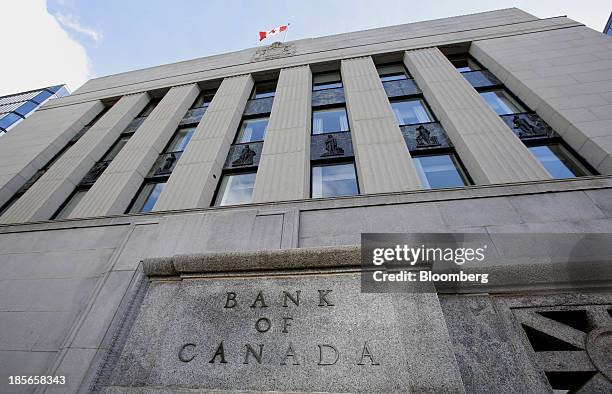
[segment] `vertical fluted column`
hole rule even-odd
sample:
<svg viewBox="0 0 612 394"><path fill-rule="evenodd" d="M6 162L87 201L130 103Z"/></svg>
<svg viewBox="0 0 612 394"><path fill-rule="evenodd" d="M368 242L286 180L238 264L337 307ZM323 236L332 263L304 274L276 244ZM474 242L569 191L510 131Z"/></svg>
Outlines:
<svg viewBox="0 0 612 394"><path fill-rule="evenodd" d="M147 93L124 96L106 113L71 147L50 168L1 218L0 222L7 223L42 220L49 219L68 197L96 162L101 159L104 154L118 138L121 133L138 113L142 110L149 100Z"/></svg>
<svg viewBox="0 0 612 394"><path fill-rule="evenodd" d="M516 95L561 135L562 139L601 174L612 174L612 66L608 57L612 50L612 38L584 26L553 31L511 36L472 42L469 53L496 75Z"/></svg>
<svg viewBox="0 0 612 394"><path fill-rule="evenodd" d="M101 101L97 100L89 102L46 109L44 107L38 110L3 136L0 145L0 206L7 202L17 190L27 182L38 170L42 168L58 153L63 149L67 142L79 132L83 127L97 116L105 108Z"/></svg>
<svg viewBox="0 0 612 394"><path fill-rule="evenodd" d="M301 66L281 70L271 114L268 126L253 193L253 202L264 202L303 199L309 197L311 106L312 75L309 66Z"/></svg>
<svg viewBox="0 0 612 394"><path fill-rule="evenodd" d="M118 214L124 213L130 202L138 190L150 169L176 130L180 121L194 101L199 92L199 88L194 84L172 87L129 141L75 208L70 217L74 218Z"/></svg>
<svg viewBox="0 0 612 394"><path fill-rule="evenodd" d="M154 207L155 211L175 209L185 209L209 206L211 201L225 161L239 124L253 86L253 79L249 74L224 79L197 127L191 140L176 166L167 184Z"/></svg>
<svg viewBox="0 0 612 394"><path fill-rule="evenodd" d="M396 120L374 63L370 57L363 57L343 60L341 68L354 151L359 181L360 189L363 194L415 190L420 188L420 182L407 147Z"/></svg>
<svg viewBox="0 0 612 394"><path fill-rule="evenodd" d="M452 141L459 156L476 184L493 184L550 179L550 175L513 132L489 106L480 95L437 48L430 48L405 52L404 61L445 130Z"/></svg>

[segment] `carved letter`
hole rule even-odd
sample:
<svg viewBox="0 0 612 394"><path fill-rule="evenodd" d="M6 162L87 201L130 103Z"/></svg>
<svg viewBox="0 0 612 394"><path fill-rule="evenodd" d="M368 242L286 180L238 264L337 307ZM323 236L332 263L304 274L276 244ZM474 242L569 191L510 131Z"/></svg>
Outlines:
<svg viewBox="0 0 612 394"><path fill-rule="evenodd" d="M289 293L285 291L283 291L284 296L283 301L283 307L288 307L287 301L288 297L296 306L299 306L299 302L300 290L296 290L296 294L295 298Z"/></svg>
<svg viewBox="0 0 612 394"><path fill-rule="evenodd" d="M332 292L332 290L318 290L319 294L319 302L318 306L334 306L334 304L330 303L326 298L328 294Z"/></svg>
<svg viewBox="0 0 612 394"><path fill-rule="evenodd" d="M300 365L296 358L295 353L292 346L291 342L290 342L287 350L282 362L281 361L280 365L286 365L286 362L289 357L292 357L293 359L293 365Z"/></svg>
<svg viewBox="0 0 612 394"><path fill-rule="evenodd" d="M179 351L178 356L179 360L183 362L187 363L193 360L196 356L195 354L191 355L190 357L186 356L183 352L188 348L195 349L196 345L192 343L188 343L184 345L183 345Z"/></svg>
<svg viewBox="0 0 612 394"><path fill-rule="evenodd" d="M220 364L221 363L227 363L225 360L224 349L223 345L223 341L221 341L213 357L209 362L210 363L215 363L215 361L216 357L220 356L221 358Z"/></svg>
<svg viewBox="0 0 612 394"><path fill-rule="evenodd" d="M375 361L373 357L367 346L367 342L365 342L364 345L362 352L362 354L360 360L357 364L358 365L364 365L364 358L366 357L370 358L371 364L372 365L381 365Z"/></svg>
<svg viewBox="0 0 612 394"><path fill-rule="evenodd" d="M244 364L249 364L249 354L252 354L255 358L258 363L261 364L262 360L262 356L263 346L265 345L261 344L259 346L259 353L257 354L251 346L251 345L247 344L246 346L245 344L246 350Z"/></svg>
<svg viewBox="0 0 612 394"><path fill-rule="evenodd" d="M338 351L335 347L331 345L324 344L322 345L318 345L319 349L319 353L320 353L318 365L333 365L338 361L339 357L339 353ZM335 355L333 362L323 362L323 348L325 347L333 350Z"/></svg>
<svg viewBox="0 0 612 394"><path fill-rule="evenodd" d="M256 330L261 333L267 332L271 327L271 323L269 319L265 318L261 318L257 320L255 326ZM262 328L262 324L260 323L264 323Z"/></svg>
<svg viewBox="0 0 612 394"><path fill-rule="evenodd" d="M254 309L259 301L261 304L261 308L266 307L268 306L265 304L264 297L262 291L260 291L257 296L255 300L251 306L250 307Z"/></svg>
<svg viewBox="0 0 612 394"><path fill-rule="evenodd" d="M236 297L236 293L232 292L227 292L227 297L226 302L224 308L232 308L236 306L237 304Z"/></svg>
<svg viewBox="0 0 612 394"><path fill-rule="evenodd" d="M288 333L287 327L290 326L291 326L290 320L293 320L292 317L288 316L289 317L283 317L283 328L282 332L284 333Z"/></svg>

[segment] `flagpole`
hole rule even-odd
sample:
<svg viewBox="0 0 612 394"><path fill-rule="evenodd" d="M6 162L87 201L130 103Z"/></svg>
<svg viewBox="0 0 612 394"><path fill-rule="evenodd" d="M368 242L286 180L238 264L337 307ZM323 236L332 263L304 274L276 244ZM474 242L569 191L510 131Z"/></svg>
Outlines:
<svg viewBox="0 0 612 394"><path fill-rule="evenodd" d="M288 27L290 26L290 23L287 23L287 29L285 29L285 33L283 39L283 43L285 43L288 31Z"/></svg>

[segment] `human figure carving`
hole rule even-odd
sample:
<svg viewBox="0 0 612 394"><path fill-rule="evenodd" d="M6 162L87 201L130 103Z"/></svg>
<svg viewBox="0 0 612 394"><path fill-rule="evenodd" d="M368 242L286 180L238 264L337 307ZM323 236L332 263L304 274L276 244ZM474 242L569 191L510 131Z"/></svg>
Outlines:
<svg viewBox="0 0 612 394"><path fill-rule="evenodd" d="M331 134L329 134L325 142L325 152L321 155L322 157L329 156L343 155L344 154L344 150L338 146L337 141Z"/></svg>
<svg viewBox="0 0 612 394"><path fill-rule="evenodd" d="M254 156L256 156L256 152L252 150L248 144L243 147L239 157L235 160L231 162L233 166L237 166L252 165Z"/></svg>
<svg viewBox="0 0 612 394"><path fill-rule="evenodd" d="M431 136L431 132L427 128L421 125L416 128L417 133L416 140L418 146L423 146L440 145L436 136Z"/></svg>

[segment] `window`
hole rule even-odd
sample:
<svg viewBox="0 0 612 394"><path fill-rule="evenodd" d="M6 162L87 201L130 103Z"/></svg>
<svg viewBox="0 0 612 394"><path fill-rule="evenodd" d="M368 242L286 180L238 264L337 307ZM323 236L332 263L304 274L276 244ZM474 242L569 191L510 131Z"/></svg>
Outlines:
<svg viewBox="0 0 612 394"><path fill-rule="evenodd" d="M327 73L321 73L313 75L313 91L328 89L337 88L341 88L342 86L341 76L339 72L331 72Z"/></svg>
<svg viewBox="0 0 612 394"><path fill-rule="evenodd" d="M208 106L212 100L214 96L215 91L202 91L196 99L191 108L192 109Z"/></svg>
<svg viewBox="0 0 612 394"><path fill-rule="evenodd" d="M138 117L145 117L149 115L154 109L160 101L160 99L152 99L147 105L141 112Z"/></svg>
<svg viewBox="0 0 612 394"><path fill-rule="evenodd" d="M433 117L430 113L422 99L419 98L410 100L396 101L392 102L391 105L397 120L400 126L422 123L427 123L433 121Z"/></svg>
<svg viewBox="0 0 612 394"><path fill-rule="evenodd" d="M587 170L585 166L580 163L577 158L573 155L562 145L558 143L543 145L527 147L531 152L541 163L551 175L555 179L559 179L577 177L586 175L590 175L590 171Z"/></svg>
<svg viewBox="0 0 612 394"><path fill-rule="evenodd" d="M141 189L128 212L131 213L139 213L150 212L153 208L159 197L167 181L161 181L159 182L148 182L143 185Z"/></svg>
<svg viewBox="0 0 612 394"><path fill-rule="evenodd" d="M51 219L63 219L67 218L71 214L74 209L87 193L88 189L78 190L71 195L71 196L64 204L60 209Z"/></svg>
<svg viewBox="0 0 612 394"><path fill-rule="evenodd" d="M131 135L121 136L115 143L111 148L104 156L101 161L110 161L114 159L121 150L127 143L131 137Z"/></svg>
<svg viewBox="0 0 612 394"><path fill-rule="evenodd" d="M524 108L513 98L511 96L508 92L503 89L496 89L494 90L484 91L480 92L480 94L494 111L499 115L505 115L517 113L521 113L526 112Z"/></svg>
<svg viewBox="0 0 612 394"><path fill-rule="evenodd" d="M462 73L464 72L477 71L482 69L478 63L474 61L471 57L465 56L460 58L450 59L451 63L454 65L458 72Z"/></svg>
<svg viewBox="0 0 612 394"><path fill-rule="evenodd" d="M344 132L349 131L348 120L346 110L345 108L336 108L334 109L319 110L313 111L313 125L312 123L313 134L321 134L337 132Z"/></svg>
<svg viewBox="0 0 612 394"><path fill-rule="evenodd" d="M258 99L265 98L274 97L277 83L275 80L271 82L263 82L255 84L252 95L251 99Z"/></svg>
<svg viewBox="0 0 612 394"><path fill-rule="evenodd" d="M183 128L179 128L173 137L170 143L165 150L166 153L175 152L183 152L192 137L196 127L185 127Z"/></svg>
<svg viewBox="0 0 612 394"><path fill-rule="evenodd" d="M250 203L252 200L252 196L256 175L255 171L250 173L232 174L224 175L221 182L214 206L220 206L243 204Z"/></svg>
<svg viewBox="0 0 612 394"><path fill-rule="evenodd" d="M247 119L243 120L235 143L242 143L262 141L264 140L267 126L269 120L268 116L264 118L259 118Z"/></svg>
<svg viewBox="0 0 612 394"><path fill-rule="evenodd" d="M460 187L465 186L468 182L454 154L437 154L439 155L413 156L414 163L422 185L422 189L430 189L456 187Z"/></svg>
<svg viewBox="0 0 612 394"><path fill-rule="evenodd" d="M359 194L356 176L355 167L353 163L342 164L318 165L312 167L312 189L311 193L313 198L356 195Z"/></svg>
<svg viewBox="0 0 612 394"><path fill-rule="evenodd" d="M377 66L377 70L379 75L382 82L401 80L409 79L404 67L402 64L398 63L399 64L390 64Z"/></svg>

